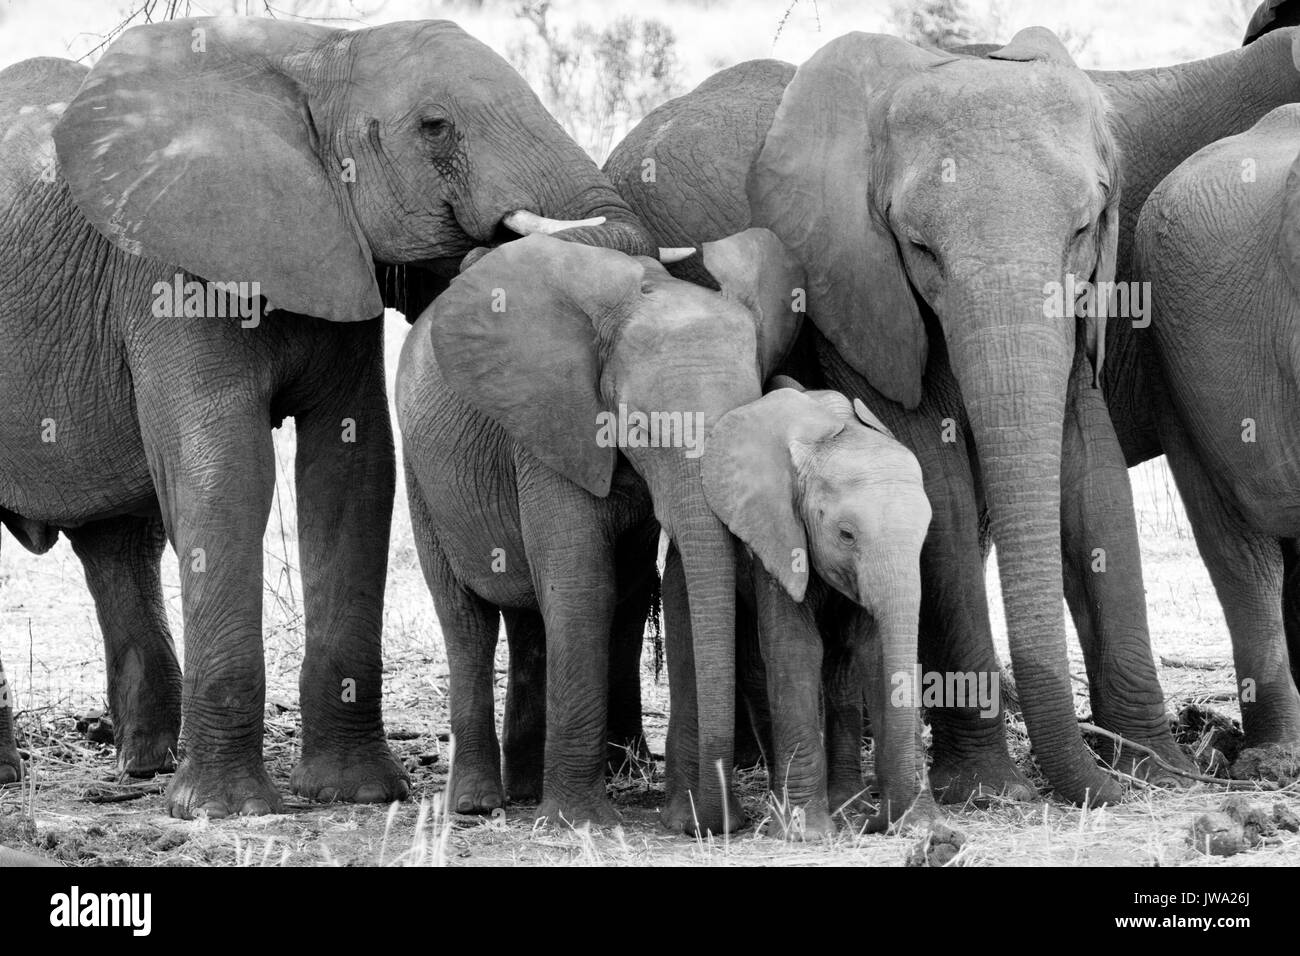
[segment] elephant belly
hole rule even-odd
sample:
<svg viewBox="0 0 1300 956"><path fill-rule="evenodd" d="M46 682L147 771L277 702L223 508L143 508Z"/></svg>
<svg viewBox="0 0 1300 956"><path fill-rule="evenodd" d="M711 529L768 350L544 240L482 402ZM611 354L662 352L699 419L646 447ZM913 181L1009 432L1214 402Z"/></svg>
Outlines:
<svg viewBox="0 0 1300 956"><path fill-rule="evenodd" d="M82 340L70 351L65 338L38 350L30 340L6 341L6 329L0 324L0 446L0 508L33 524L72 527L95 519L147 507L155 498L131 394L130 377L124 361L114 368L103 362L105 343Z"/></svg>
<svg viewBox="0 0 1300 956"><path fill-rule="evenodd" d="M1293 537L1300 533L1300 395L1290 383L1274 380L1268 388L1240 387L1201 390L1180 402L1183 419L1218 491L1255 532L1276 537Z"/></svg>

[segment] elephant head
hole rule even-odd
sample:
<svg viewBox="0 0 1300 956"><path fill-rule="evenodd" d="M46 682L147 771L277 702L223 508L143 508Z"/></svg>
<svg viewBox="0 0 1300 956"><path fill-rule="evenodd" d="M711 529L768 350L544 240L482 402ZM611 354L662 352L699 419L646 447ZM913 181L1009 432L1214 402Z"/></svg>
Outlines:
<svg viewBox="0 0 1300 956"><path fill-rule="evenodd" d="M1036 756L1053 784L1070 799L1099 799L1105 782L1079 737L1071 701L1061 597L1060 466L1064 405L1076 340L1076 323L1047 309L1045 291L1071 274L1081 281L1110 282L1115 270L1120 178L1103 97L1051 33L1037 28L1023 31L989 60L942 55L884 35L850 34L828 43L796 72L781 101L747 186L755 225L769 227L808 270L808 315L841 355L882 394L911 408L919 403L931 337L942 336L971 421L998 553L1013 660ZM1094 325L1089 340L1098 344L1101 329Z"/></svg>
<svg viewBox="0 0 1300 956"><path fill-rule="evenodd" d="M607 495L620 451L648 485L656 517L680 553L687 588L697 684L700 744L699 791L694 797L700 829L722 832L726 815L717 765L720 759L730 780L734 727L734 554L731 536L704 500L700 469L705 437L726 411L759 398L761 381L792 343L799 324L792 291L802 286L802 275L779 242L764 230L753 230L705 246L704 257L721 280L722 294L673 278L657 261L534 235L485 254L459 276L428 311L434 355L448 385L541 461L599 498Z"/></svg>
<svg viewBox="0 0 1300 956"><path fill-rule="evenodd" d="M703 473L706 498L715 511L795 601L804 599L808 564L831 587L871 614L876 639L863 642L874 659L866 672L882 684L870 695L872 700L889 700L888 686L899 674L911 676L916 660L921 589L920 553L932 517L918 461L861 402L832 391L802 391L782 386L722 417L708 439ZM916 708L908 704L871 715L877 724L877 772L888 809L882 811L883 822L901 815L920 795Z"/></svg>
<svg viewBox="0 0 1300 956"><path fill-rule="evenodd" d="M643 255L655 255L650 239L592 161L563 131L523 80L501 57L448 21L412 21L353 31L260 18L194 18L133 27L111 45L67 108L54 132L60 169L80 209L94 226L125 251L169 262L214 282L257 282L270 307L340 321L372 319L384 308L374 266L461 257L467 250L509 234L571 227L568 238Z"/></svg>

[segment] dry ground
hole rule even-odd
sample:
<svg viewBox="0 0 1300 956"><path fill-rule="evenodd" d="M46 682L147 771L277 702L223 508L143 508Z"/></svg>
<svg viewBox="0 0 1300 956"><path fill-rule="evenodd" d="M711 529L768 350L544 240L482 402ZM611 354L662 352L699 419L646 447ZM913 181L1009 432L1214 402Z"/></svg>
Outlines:
<svg viewBox="0 0 1300 956"><path fill-rule="evenodd" d="M412 771L414 799L392 807L311 806L290 800L286 815L221 821L177 822L166 817L161 794L166 778L122 785L113 780L113 751L75 730L77 716L105 706L102 652L94 612L76 560L65 542L41 559L26 554L8 537L0 551L0 647L14 691L22 748L30 755L28 783L0 790L0 842L81 864L250 865L393 864L728 864L902 864L916 836L860 836L847 827L829 845L785 845L746 830L727 841L700 841L666 834L656 826L663 764L649 776L616 780L613 792L626 824L612 833L533 829L529 807L513 808L500 819L447 816L439 798L448 774L447 667L431 602L418 568L403 496L399 490L385 615L386 719L393 749ZM1135 789L1121 806L1087 812L1050 800L954 810L950 821L969 837L958 862L985 864L1279 865L1300 863L1300 837L1287 834L1276 844L1228 858L1205 858L1187 844L1190 821L1223 802L1222 789L1200 784L1180 793ZM1166 469L1160 462L1134 471L1152 635L1172 713L1190 701L1207 702L1229 719L1236 716L1233 687L1230 647L1221 614ZM298 745L297 676L303 641L290 474L293 443L291 422L280 434L281 480L266 541L267 755L272 775L285 793ZM643 687L652 750L663 754L667 685L655 679L647 653ZM761 820L767 805L764 774L747 772L742 778L747 816ZM165 569L166 593L175 631L179 634L179 591L171 558ZM1023 724L1008 721L1015 754L1032 775ZM1260 794L1262 804L1283 801L1300 812L1300 796L1294 788L1282 795ZM998 633L1002 633L995 570L989 568ZM1082 679L1075 686L1080 716L1089 710ZM397 348L406 326L389 323L390 346ZM1073 646L1074 670L1082 678L1082 659Z"/></svg>

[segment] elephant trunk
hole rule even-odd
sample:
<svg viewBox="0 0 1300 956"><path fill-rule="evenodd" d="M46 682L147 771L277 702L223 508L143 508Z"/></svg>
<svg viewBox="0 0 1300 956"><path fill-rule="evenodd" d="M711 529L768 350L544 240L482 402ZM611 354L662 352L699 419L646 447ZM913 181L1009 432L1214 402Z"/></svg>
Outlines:
<svg viewBox="0 0 1300 956"><path fill-rule="evenodd" d="M698 775L693 800L698 832L720 834L738 828L742 822L733 787L736 652L735 615L736 579L734 545L729 531L704 500L698 460L684 460L668 484L669 494L656 496L656 513L680 552L689 606L698 720Z"/></svg>
<svg viewBox="0 0 1300 956"><path fill-rule="evenodd" d="M1064 628L1060 504L1060 460L1066 390L1075 340L1073 320L1045 317L1042 295L1012 294L984 287L946 314L963 316L962 323L944 323L952 365L966 403L977 451L998 557L1012 660L1034 755L1045 775L1061 795L1081 805L1116 801L1119 787L1099 770L1082 740L1075 715Z"/></svg>
<svg viewBox="0 0 1300 956"><path fill-rule="evenodd" d="M918 553L892 552L884 558L884 573L875 578L889 583L882 589L860 581L860 594L872 593L876 636L868 652L876 656L867 669L868 678L881 683L868 698L884 702L879 713L870 715L878 725L874 730L876 760L875 767L881 795L879 821L882 826L897 820L921 797L928 797L923 755L918 749L919 703L910 696L897 701L892 692L902 680L910 688L918 657L918 634L921 587Z"/></svg>

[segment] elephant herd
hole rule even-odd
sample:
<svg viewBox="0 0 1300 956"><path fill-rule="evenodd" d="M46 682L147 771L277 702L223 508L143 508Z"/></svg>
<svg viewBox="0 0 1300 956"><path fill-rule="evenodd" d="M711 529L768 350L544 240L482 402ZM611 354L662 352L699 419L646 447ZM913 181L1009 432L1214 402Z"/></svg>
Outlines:
<svg viewBox="0 0 1300 956"><path fill-rule="evenodd" d="M256 18L181 19L128 29L93 67L42 57L0 69L0 524L36 554L66 534L82 563L103 634L119 771L139 777L174 769L165 799L174 816L278 813L284 803L263 765L262 542L274 489L273 427L292 415L306 642L301 678L302 750L290 786L307 800L383 802L410 794L383 729L381 629L396 459L385 388L381 312L394 307L412 322L397 371L396 408L415 543L446 645L455 754L448 806L473 813L525 801L550 821L616 821L605 783L610 747L643 748L639 661L646 621L663 604L670 696L663 822L678 831L720 833L743 822L732 779L740 724L750 725L801 834L830 833L837 810L871 805L873 831L990 793L1028 800L1036 793L1009 755L1002 712L963 694L914 695L922 674L950 690L998 678L983 572L990 543L996 544L1013 670L1036 764L1059 797L1087 806L1119 801L1122 789L1084 744L1073 706L1062 596L1083 646L1094 723L1131 744L1101 755L1122 772L1169 784L1194 767L1172 736L1149 640L1138 535L1127 468L1166 453L1231 631L1246 747L1233 772L1258 774L1300 755L1300 36L1296 4L1268 0L1241 49L1159 70L1081 71L1051 31L1029 27L1004 44L935 51L889 36L853 33L831 40L799 67L769 59L735 65L646 115L599 169L507 63L451 23L421 20L352 31ZM161 595L160 560L169 541L179 559L186 665L179 667ZM493 666L501 621L510 647L504 726L496 728ZM8 708L0 709L0 784L21 775ZM860 764L865 716L875 742L874 801ZM922 711L933 730L928 755L919 746Z"/></svg>

